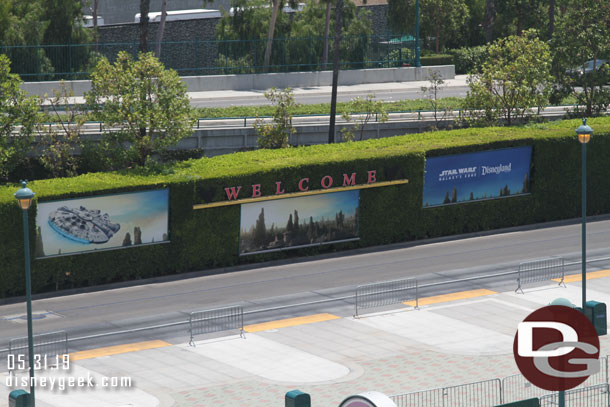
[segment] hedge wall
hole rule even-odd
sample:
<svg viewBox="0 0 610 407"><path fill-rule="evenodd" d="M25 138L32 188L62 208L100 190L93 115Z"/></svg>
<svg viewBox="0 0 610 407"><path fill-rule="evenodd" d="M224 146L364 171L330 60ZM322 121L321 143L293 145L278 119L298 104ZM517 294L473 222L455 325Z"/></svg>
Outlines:
<svg viewBox="0 0 610 407"><path fill-rule="evenodd" d="M87 174L74 178L37 181L29 184L40 202L61 199L167 187L170 191L170 243L117 250L32 260L33 292L40 292L207 269L213 274L215 267L358 247L375 245L575 217L580 215L580 146L573 134L580 121L566 121L529 127L471 129L427 133L359 142L275 150L262 150L188 161L178 164L165 174L152 176L129 172ZM377 170L377 181L409 178L409 184L362 190L360 197L360 241L242 257L238 257L239 205L193 210L193 205L204 202L225 200L224 187L242 185L246 194L251 184L261 184L263 195L274 193L275 182L281 180L287 192L296 192L299 179L309 177L313 182L328 174L340 180L343 173L357 172L361 184L367 170ZM526 145L532 145L531 195L422 209L425 156L437 156ZM0 298L23 294L23 250L21 214L13 197L18 185L0 187L0 222L3 232L0 236ZM589 120L596 133L589 144L588 167L588 213L593 214L610 213L610 166L606 163L610 145L610 119ZM31 244L33 248L36 205L30 211Z"/></svg>

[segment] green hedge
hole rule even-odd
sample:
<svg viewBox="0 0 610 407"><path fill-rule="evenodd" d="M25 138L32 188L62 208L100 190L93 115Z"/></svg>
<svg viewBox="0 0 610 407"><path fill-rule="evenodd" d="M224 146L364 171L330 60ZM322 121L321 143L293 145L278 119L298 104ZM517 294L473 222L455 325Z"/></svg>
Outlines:
<svg viewBox="0 0 610 407"><path fill-rule="evenodd" d="M445 65L449 65L453 64L453 56L448 54L434 54L432 55L420 56L420 62L422 66L430 66Z"/></svg>
<svg viewBox="0 0 610 407"><path fill-rule="evenodd" d="M457 49L453 49L449 51L449 54L453 56L453 62L455 66L455 70L456 74L467 74L479 72L482 65L487 57L487 46L476 46L474 47L465 47Z"/></svg>
<svg viewBox="0 0 610 407"><path fill-rule="evenodd" d="M170 191L170 243L94 253L32 260L33 292L94 285L206 269L213 273L215 267L425 238L575 217L580 215L580 146L574 135L578 120L527 127L470 129L428 133L350 143L272 150L262 150L187 161L176 165L170 174L149 176L130 172L89 174L73 178L36 181L29 184L41 202L66 198L168 187ZM224 186L242 185L247 190L251 184L261 183L263 194L272 194L275 181L282 180L287 192L295 192L299 178L306 177L316 180L325 175L339 177L344 173L358 172L360 178L370 169L376 169L378 181L408 178L409 184L362 190L360 204L360 241L356 242L242 257L238 257L239 205L193 211L192 206L201 202L224 200ZM532 145L531 195L422 209L422 201L425 157L477 151L524 145ZM3 232L0 236L0 298L23 294L23 248L21 214L12 195L19 187L13 185L0 188L0 220ZM610 150L610 119L597 119L588 122L596 131L589 145L588 176L588 213L593 214L610 213L610 170L607 165L606 152ZM30 212L30 228L33 246L35 206Z"/></svg>

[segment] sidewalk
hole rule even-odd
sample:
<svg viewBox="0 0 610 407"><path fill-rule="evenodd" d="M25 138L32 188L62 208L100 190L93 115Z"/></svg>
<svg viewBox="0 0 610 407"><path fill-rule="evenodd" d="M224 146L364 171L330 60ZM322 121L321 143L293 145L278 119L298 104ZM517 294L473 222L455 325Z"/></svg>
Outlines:
<svg viewBox="0 0 610 407"><path fill-rule="evenodd" d="M295 389L311 393L313 407L336 407L346 397L363 391L376 390L390 395L504 377L518 373L512 354L512 345L517 326L530 312L549 303L555 298L564 297L576 304L580 303L581 288L579 276L567 276L567 289L551 282L546 286L526 289L524 294L479 290L422 299L419 311L405 305L394 310L365 315L358 319L322 314L247 326L244 340L233 332L221 338L198 337L194 348L185 344L154 341L82 352L71 355L72 369L68 374L73 377L94 377L99 386L103 377L132 377L132 388L55 391L37 388L37 407L104 406L175 407L222 407L245 406L258 407L283 406L285 392ZM610 304L610 280L606 271L591 274L587 286L587 298ZM0 376L0 405L6 402L10 390L5 385L8 374L4 371ZM610 338L603 335L601 357L610 354ZM37 371L37 376L58 377L61 371Z"/></svg>

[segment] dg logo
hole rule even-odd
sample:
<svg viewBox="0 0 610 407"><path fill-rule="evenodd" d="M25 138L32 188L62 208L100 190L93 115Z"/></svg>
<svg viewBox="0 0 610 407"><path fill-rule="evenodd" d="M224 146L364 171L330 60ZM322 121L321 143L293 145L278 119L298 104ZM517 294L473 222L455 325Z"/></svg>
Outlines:
<svg viewBox="0 0 610 407"><path fill-rule="evenodd" d="M591 375L600 371L599 355L600 351L599 339L592 323L580 312L569 307L553 305L544 307L531 313L524 321L520 323L514 340L513 351L518 368L528 381L541 388L550 391L559 391L571 389L581 384Z"/></svg>

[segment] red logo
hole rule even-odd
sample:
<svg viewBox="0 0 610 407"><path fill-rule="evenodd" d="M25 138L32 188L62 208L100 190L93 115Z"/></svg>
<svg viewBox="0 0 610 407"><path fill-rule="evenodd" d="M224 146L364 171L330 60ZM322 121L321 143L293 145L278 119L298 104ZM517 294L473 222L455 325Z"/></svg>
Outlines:
<svg viewBox="0 0 610 407"><path fill-rule="evenodd" d="M599 355L600 349L599 339L592 323L580 312L569 307L553 305L544 307L533 312L520 324L514 340L513 351L518 368L528 381L541 388L550 391L559 391L571 389L581 384L591 375L600 371Z"/></svg>

